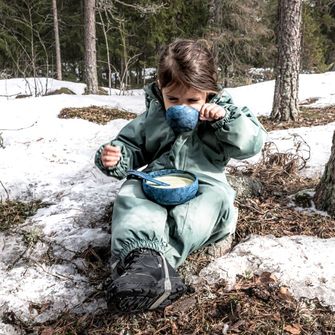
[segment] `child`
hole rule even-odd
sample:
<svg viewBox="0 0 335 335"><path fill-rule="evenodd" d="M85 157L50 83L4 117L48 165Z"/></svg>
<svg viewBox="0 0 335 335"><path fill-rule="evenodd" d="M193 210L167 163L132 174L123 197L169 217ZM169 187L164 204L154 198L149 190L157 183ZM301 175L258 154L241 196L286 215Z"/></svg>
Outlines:
<svg viewBox="0 0 335 335"><path fill-rule="evenodd" d="M230 158L239 159L249 158L261 150L265 136L265 131L256 118L246 107L240 108L236 107L227 93L220 91L217 82L217 69L212 55L203 41L184 40L179 39L165 47L160 56L157 75L158 80L145 88L146 111L124 127L113 141L102 146L96 154L95 163L106 175L121 179L125 177L128 169L136 169L147 165L145 171L175 168L192 172L199 177L199 191L195 198L181 205L165 207L148 200L143 193L140 180L130 178L123 184L115 201L112 220L112 280L107 289L107 300L110 310L118 312L138 312L164 307L181 296L187 289L176 270L191 252L224 239L235 231L234 204L235 193L226 180L224 169ZM165 110L174 105L187 105L199 110L199 121L195 130L179 134L174 133L165 119Z"/></svg>

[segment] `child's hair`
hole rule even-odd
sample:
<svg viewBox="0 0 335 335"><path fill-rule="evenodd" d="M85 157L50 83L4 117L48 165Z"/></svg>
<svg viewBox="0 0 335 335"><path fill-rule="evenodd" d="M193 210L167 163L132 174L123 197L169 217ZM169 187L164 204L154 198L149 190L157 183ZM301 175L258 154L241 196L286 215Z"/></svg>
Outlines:
<svg viewBox="0 0 335 335"><path fill-rule="evenodd" d="M170 86L181 85L189 88L193 88L211 93L217 93L218 89L217 78L218 80L217 68L213 56L204 40L178 39L163 48L159 56L157 76L160 88L164 88Z"/></svg>

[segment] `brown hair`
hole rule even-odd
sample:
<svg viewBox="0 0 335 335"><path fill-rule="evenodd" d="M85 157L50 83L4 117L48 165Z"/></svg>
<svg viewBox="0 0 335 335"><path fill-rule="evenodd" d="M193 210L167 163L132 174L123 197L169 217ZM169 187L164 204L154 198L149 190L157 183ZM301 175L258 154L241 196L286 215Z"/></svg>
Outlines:
<svg viewBox="0 0 335 335"><path fill-rule="evenodd" d="M198 40L178 39L173 42L162 49L159 58L157 76L158 81L161 88L177 85L181 85L186 87L190 87L212 93L218 93L217 77L218 78L216 65L213 56L204 40Z"/></svg>

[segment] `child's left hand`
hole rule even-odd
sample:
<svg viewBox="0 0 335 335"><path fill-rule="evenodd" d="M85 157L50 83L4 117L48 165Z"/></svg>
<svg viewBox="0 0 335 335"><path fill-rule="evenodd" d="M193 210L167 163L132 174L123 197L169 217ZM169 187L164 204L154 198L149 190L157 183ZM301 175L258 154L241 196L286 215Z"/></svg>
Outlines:
<svg viewBox="0 0 335 335"><path fill-rule="evenodd" d="M220 119L224 117L226 113L226 110L222 107L214 103L205 103L202 107L199 113L200 113L200 120L205 121L211 121Z"/></svg>

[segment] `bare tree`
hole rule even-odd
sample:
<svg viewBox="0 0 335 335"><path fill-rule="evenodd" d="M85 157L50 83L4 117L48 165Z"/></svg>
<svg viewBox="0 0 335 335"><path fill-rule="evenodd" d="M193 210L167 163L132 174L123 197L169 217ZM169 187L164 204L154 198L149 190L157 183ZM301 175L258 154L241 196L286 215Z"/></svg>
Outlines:
<svg viewBox="0 0 335 335"><path fill-rule="evenodd" d="M208 23L207 21L208 28L208 32L205 37L212 43L212 52L217 63L218 61L218 41L220 38L221 32L219 27L221 27L222 21L222 16L220 15L221 7L221 1L215 0L210 0L209 2L208 13Z"/></svg>
<svg viewBox="0 0 335 335"><path fill-rule="evenodd" d="M277 63L275 69L276 76L273 106L270 118L278 121L297 120L299 112L298 102L299 80L301 45L301 31L302 9L302 0L280 0L278 3L278 19L277 44L278 54Z"/></svg>
<svg viewBox="0 0 335 335"><path fill-rule="evenodd" d="M132 65L138 58L140 54L129 55L127 40L129 36L126 26L126 21L124 17L120 12L116 6L116 4L129 8L144 15L155 14L164 7L164 4L150 4L143 6L139 4L133 4L118 0L97 0L97 10L99 14L100 22L103 32L106 45L108 73L109 73L109 88L111 88L111 75L112 77L111 68L113 67L120 81L120 94L124 94L129 82L129 72ZM107 35L108 31L112 30L112 29L117 31L120 37L122 50L121 65L120 69L118 70L110 63L109 46Z"/></svg>
<svg viewBox="0 0 335 335"><path fill-rule="evenodd" d="M96 57L96 43L95 10L95 0L84 0L84 9L85 23L84 27L85 35L85 79L87 86L87 94L97 94L98 92L97 62Z"/></svg>
<svg viewBox="0 0 335 335"><path fill-rule="evenodd" d="M56 70L57 78L58 80L62 80L62 74L61 55L60 45L59 32L58 16L57 5L57 0L52 0L53 19L54 27L55 44L56 58Z"/></svg>
<svg viewBox="0 0 335 335"><path fill-rule="evenodd" d="M110 59L110 55L108 37L108 33L111 28L109 22L105 23L105 21L103 17L102 12L103 10L106 14L106 9L100 7L100 3L98 0L98 6L97 8L100 20L100 25L101 25L104 37L106 48L107 65L108 69L108 82L109 94L111 94L112 80L112 65Z"/></svg>
<svg viewBox="0 0 335 335"><path fill-rule="evenodd" d="M319 183L316 188L316 192L314 196L314 200L315 204L318 209L327 211L329 215L335 218L335 133L334 131L332 142L331 154L328 162L325 167L323 175Z"/></svg>
<svg viewBox="0 0 335 335"><path fill-rule="evenodd" d="M48 51L44 41L40 33L40 30L36 22L35 14L39 11L38 3L31 0L22 0L23 10L12 16L11 20L25 28L17 31L10 26L7 26L0 22L0 27L5 30L11 37L11 44L4 40L3 47L6 49L7 55L13 62L16 73L15 75L25 78L27 87L30 95L38 96L47 93L49 66ZM46 85L42 85L38 75L44 72L47 78ZM27 77L33 76L33 81L28 80ZM43 66L41 66L41 59L43 59ZM43 51L43 56L41 56L41 51Z"/></svg>

